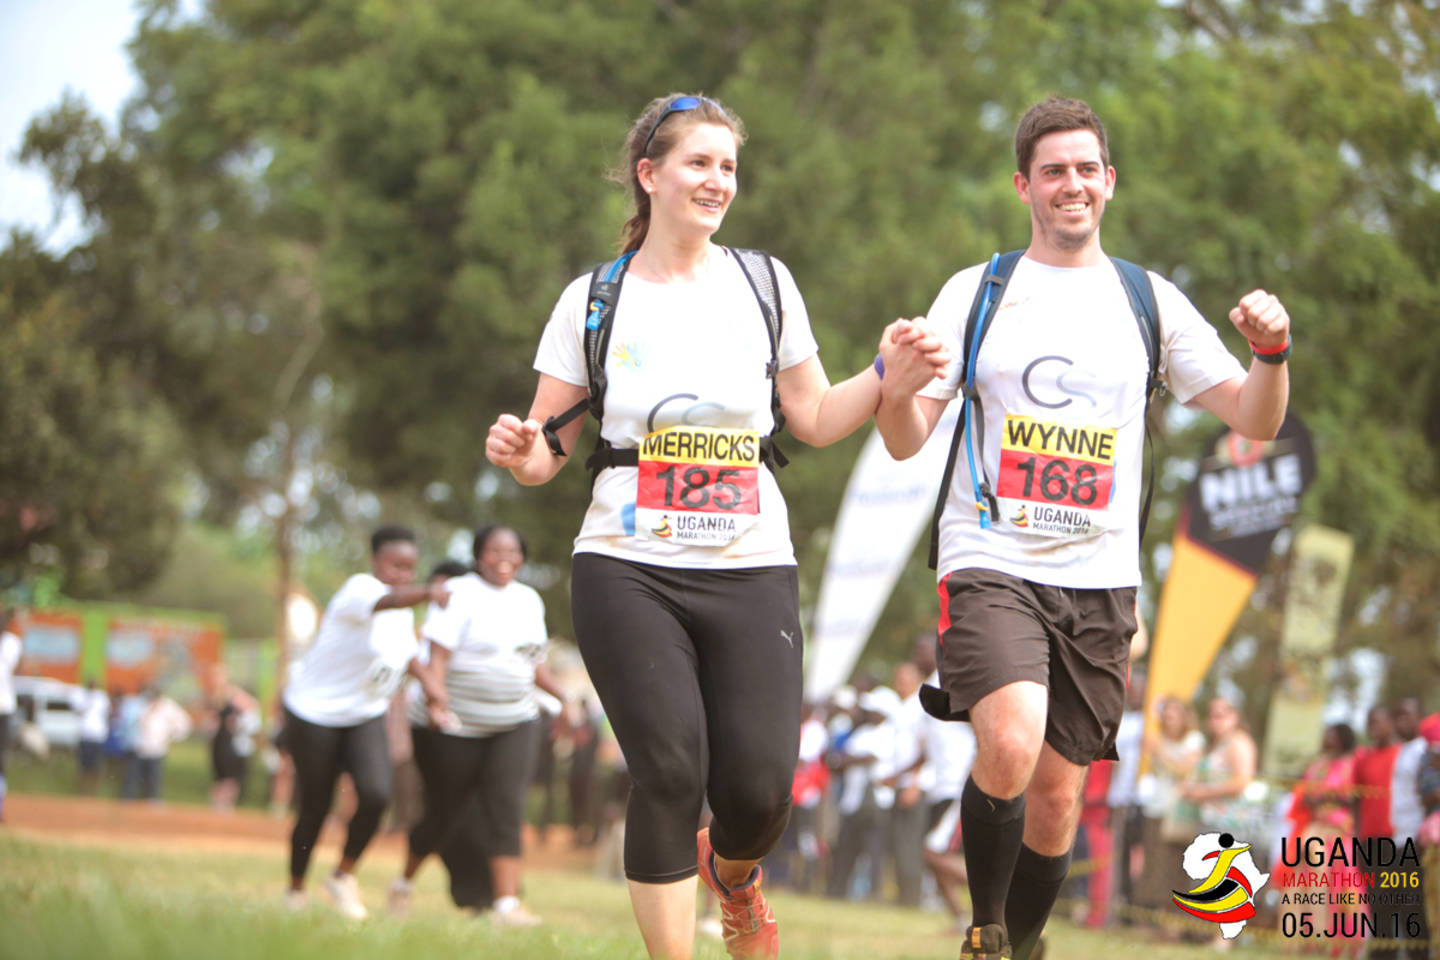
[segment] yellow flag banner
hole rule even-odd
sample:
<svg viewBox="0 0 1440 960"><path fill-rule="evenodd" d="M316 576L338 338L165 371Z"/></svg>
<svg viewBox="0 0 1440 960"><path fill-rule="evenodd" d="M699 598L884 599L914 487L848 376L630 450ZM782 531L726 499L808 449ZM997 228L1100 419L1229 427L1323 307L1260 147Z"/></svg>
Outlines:
<svg viewBox="0 0 1440 960"><path fill-rule="evenodd" d="M1348 533L1316 524L1308 524L1298 531L1293 544L1280 656L1281 679L1272 696L1260 769L1279 775L1298 777L1319 747L1329 684L1328 671L1332 663L1339 616L1354 549L1353 539Z"/></svg>
<svg viewBox="0 0 1440 960"><path fill-rule="evenodd" d="M1157 697L1168 694L1190 699L1250 595L1278 531L1288 525L1298 510L1300 499L1315 473L1314 451L1308 431L1294 414L1288 415L1274 441L1252 442L1227 429L1216 435L1202 460L1179 521L1151 648L1146 698L1147 710Z"/></svg>

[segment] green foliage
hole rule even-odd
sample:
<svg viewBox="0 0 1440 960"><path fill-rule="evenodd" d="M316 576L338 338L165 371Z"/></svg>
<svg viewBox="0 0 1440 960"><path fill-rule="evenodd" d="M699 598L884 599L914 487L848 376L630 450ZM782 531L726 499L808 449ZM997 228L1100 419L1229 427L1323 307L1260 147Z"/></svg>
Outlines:
<svg viewBox="0 0 1440 960"><path fill-rule="evenodd" d="M537 559L563 569L589 478L572 466L545 489L522 489L484 463L483 434L498 412L527 410L537 337L563 284L610 253L626 210L605 176L634 112L665 90L704 90L737 108L751 133L741 161L741 192L720 241L772 250L796 273L832 380L863 368L886 321L922 312L951 272L1028 239L1026 212L1012 191L1011 130L1024 107L1053 90L1088 98L1106 120L1119 181L1105 231L1107 249L1173 276L1242 356L1224 315L1240 296L1258 285L1282 294L1296 322L1293 406L1315 431L1322 469L1305 516L1351 531L1359 542L1342 640L1389 649L1419 685L1434 682L1440 602L1440 371L1440 328L1428 321L1440 304L1440 127L1434 103L1440 14L1422 5L1388 2L1162 4L1115 0L837 5L805 0L733 0L724 4L519 2L213 0L191 21L171 2L152 0L131 49L144 86L115 136L69 101L33 127L27 153L81 200L97 234L66 262L84 342L108 345L104 363L143 371L183 427L215 521L290 487L282 438L308 436L298 468L329 473L331 500L300 517L312 548L336 551L376 517L353 506L357 490L378 490L385 512L441 531L503 518L528 533ZM795 464L784 474L806 603L813 601L832 519L861 438L819 451L786 444ZM1157 413L1160 488L1146 556L1169 539L1183 484L1173 480L1215 426ZM919 551L882 623L874 653L901 656L934 607ZM547 593L554 629L564 630L568 600L560 578ZM1268 636L1274 626L1246 620L1241 628Z"/></svg>
<svg viewBox="0 0 1440 960"><path fill-rule="evenodd" d="M15 234L0 260L0 380L0 516L0 588L45 574L62 575L68 592L76 598L126 588L150 578L164 559L177 522L175 465L179 442L166 411L121 367L103 364L93 347L82 340L83 317L65 291L63 266L35 247L30 237Z"/></svg>
<svg viewBox="0 0 1440 960"><path fill-rule="evenodd" d="M119 595L115 599L145 606L211 611L224 616L229 637L236 638L270 637L274 631L276 598L274 562L267 552L249 551L228 531L192 522L181 528L165 564L154 580L138 591Z"/></svg>

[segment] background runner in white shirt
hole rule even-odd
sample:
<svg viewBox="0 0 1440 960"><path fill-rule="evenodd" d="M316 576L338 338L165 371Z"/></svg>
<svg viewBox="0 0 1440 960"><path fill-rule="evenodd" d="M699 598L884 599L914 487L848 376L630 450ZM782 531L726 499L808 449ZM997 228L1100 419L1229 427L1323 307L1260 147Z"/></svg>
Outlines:
<svg viewBox="0 0 1440 960"><path fill-rule="evenodd" d="M796 577L784 502L768 466L746 467L728 480L704 466L682 464L673 482L704 476L707 486L673 490L709 512L663 512L672 500L641 488L637 467L611 467L601 472L576 545L571 593L577 642L633 776L626 831L625 867L638 925L652 957L681 958L692 955L697 870L720 899L727 947L735 956L775 956L779 935L759 888L758 861L774 847L785 826L799 735L802 655ZM625 251L634 252L617 305L604 369L609 377L601 435L617 447L631 448L665 428L715 428L742 446L772 432L769 338L759 305L731 253L711 242L737 192L737 151L744 138L739 118L712 99L674 95L652 101L629 131L621 171L637 211L625 228ZM556 306L536 357L540 380L527 420L504 414L490 429L486 455L525 484L545 483L564 465L541 438L542 424L587 397L588 370L582 356L588 274L569 285ZM786 269L775 263L783 319L776 382L787 427L801 441L824 446L849 434L870 417L879 399L879 375L871 369L832 387L820 363L801 296ZM903 334L887 328L881 351L887 364L904 352L930 359L906 365L913 392L944 363L938 340L908 326ZM703 545L676 545L685 524L733 525L734 535ZM742 488L759 493L754 513L725 512ZM583 423L579 418L558 430L563 449L572 453ZM694 834L706 791L715 816L707 833Z"/></svg>
<svg viewBox="0 0 1440 960"><path fill-rule="evenodd" d="M1092 760L1110 754L1121 713L1138 569L1138 524L1146 360L1139 329L1116 270L1101 248L1099 225L1116 185L1102 123L1084 102L1053 98L1028 110L1017 129L1014 188L1030 212L1032 232L980 351L975 377L985 413L984 445L976 454L1000 492L1002 510L989 529L981 529L967 466L957 465L941 523L941 677L949 715L971 719L979 752L962 797L962 830L974 915L961 956L988 958L1030 957L1068 868L1085 769ZM1230 313L1230 321L1250 342L1256 358L1247 373L1225 352L1215 333L1175 287L1151 274L1159 309L1162 376L1178 400L1206 408L1248 438L1272 439L1284 418L1288 396L1289 316L1277 298L1263 290L1249 292ZM902 459L917 453L955 392L961 371L957 361L945 381L915 393L901 378L886 378L876 419L891 454ZM957 351L983 266L957 273L939 294L927 322ZM1062 431L1090 442L1093 463L1075 466L1035 448L1034 437ZM1040 481L1051 460L1082 509L1058 513L1024 481Z"/></svg>
<svg viewBox="0 0 1440 960"><path fill-rule="evenodd" d="M442 711L445 693L431 686L428 673L414 662L417 646L410 607L427 601L443 605L449 598L443 587L414 583L418 553L413 532L391 525L377 530L371 537L372 573L352 575L326 606L315 641L293 665L282 695L286 718L280 741L295 763L298 813L291 840L289 903L302 906L308 862L332 802L337 779L342 772L350 773L357 799L339 864L324 884L341 913L357 919L367 915L352 871L376 830L391 796L392 772L383 719L390 700L407 672L418 676Z"/></svg>
<svg viewBox="0 0 1440 960"><path fill-rule="evenodd" d="M514 579L527 558L524 541L514 529L494 524L477 531L472 544L476 570L445 583L452 597L445 608L432 608L423 627L433 682L445 685L449 713L440 729L431 726L429 705L416 701L410 707L415 758L425 787L424 817L409 833L408 857L402 875L391 885L391 912L408 909L413 879L424 859L457 831L461 818L474 815L477 794L481 836L491 872L495 923L524 927L540 922L519 903L522 864L521 827L541 734L536 686L562 700L567 696L544 662L548 639L543 601L533 588Z"/></svg>
<svg viewBox="0 0 1440 960"><path fill-rule="evenodd" d="M9 630L16 614L13 609L0 608L0 822L4 821L3 809L7 786L5 770L5 760L10 738L10 729L16 706L16 697L13 682L14 673L22 654L22 643L19 637Z"/></svg>

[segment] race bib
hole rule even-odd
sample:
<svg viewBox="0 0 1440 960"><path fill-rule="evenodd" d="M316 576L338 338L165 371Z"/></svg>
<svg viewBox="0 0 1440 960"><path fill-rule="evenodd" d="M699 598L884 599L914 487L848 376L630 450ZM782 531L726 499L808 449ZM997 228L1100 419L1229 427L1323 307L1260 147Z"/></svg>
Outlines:
<svg viewBox="0 0 1440 960"><path fill-rule="evenodd" d="M372 697L389 699L395 693L406 674L406 664L391 663L382 658L378 658L371 663L366 676L366 689Z"/></svg>
<svg viewBox="0 0 1440 960"><path fill-rule="evenodd" d="M759 479L761 436L753 430L678 425L646 435L639 450L635 521L635 536L690 546L724 546L748 530L759 520Z"/></svg>
<svg viewBox="0 0 1440 960"><path fill-rule="evenodd" d="M1112 499L1117 429L1069 423L1055 423L1007 413L1004 424L999 475L996 487L1000 523L1022 532L1057 538L1080 539L1098 535L1110 527L1109 507Z"/></svg>

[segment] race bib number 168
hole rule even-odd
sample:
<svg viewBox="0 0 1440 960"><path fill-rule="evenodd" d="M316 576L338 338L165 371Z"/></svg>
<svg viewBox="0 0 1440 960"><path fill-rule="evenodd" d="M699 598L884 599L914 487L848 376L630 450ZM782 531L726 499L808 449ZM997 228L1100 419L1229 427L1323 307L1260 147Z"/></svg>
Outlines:
<svg viewBox="0 0 1440 960"><path fill-rule="evenodd" d="M1000 469L996 489L1001 521L1023 532L1057 538L1085 538L1109 528L1109 509L1113 488L1117 429L1076 424L1048 422L1011 414L1006 416L1002 440Z"/></svg>

